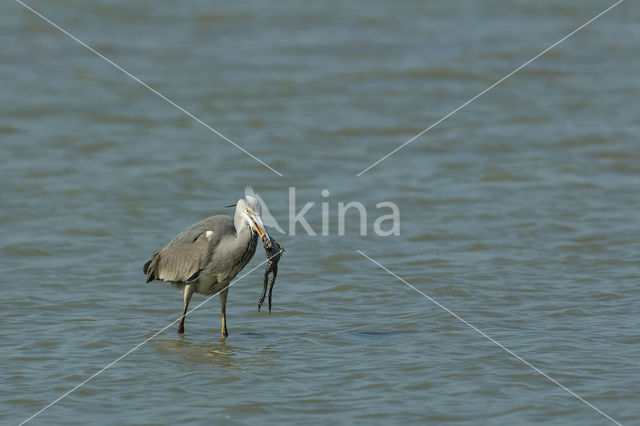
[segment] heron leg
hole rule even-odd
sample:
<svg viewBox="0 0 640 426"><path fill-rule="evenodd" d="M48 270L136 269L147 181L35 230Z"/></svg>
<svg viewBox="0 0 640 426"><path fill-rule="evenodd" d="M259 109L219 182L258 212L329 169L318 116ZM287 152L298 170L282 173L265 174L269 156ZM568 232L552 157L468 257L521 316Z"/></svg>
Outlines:
<svg viewBox="0 0 640 426"><path fill-rule="evenodd" d="M269 305L269 312L271 312L272 300L272 293L276 278L278 270L277 264L275 264L273 268L273 275L270 282L269 291L268 301ZM265 291L266 289L266 278L265 280Z"/></svg>
<svg viewBox="0 0 640 426"><path fill-rule="evenodd" d="M267 270L264 275L264 286L263 291L259 299L258 306L258 311L260 311L261 307L264 302L267 290L268 281L269 275L269 271Z"/></svg>
<svg viewBox="0 0 640 426"><path fill-rule="evenodd" d="M222 314L222 318L221 333L223 337L227 337L228 336L228 332L226 324L226 304L228 292L228 287L226 288L220 292L221 310Z"/></svg>
<svg viewBox="0 0 640 426"><path fill-rule="evenodd" d="M183 312L178 331L179 334L184 334L184 327L185 319L189 303L194 292L197 287L193 284L186 284L183 289L184 297L184 308Z"/></svg>

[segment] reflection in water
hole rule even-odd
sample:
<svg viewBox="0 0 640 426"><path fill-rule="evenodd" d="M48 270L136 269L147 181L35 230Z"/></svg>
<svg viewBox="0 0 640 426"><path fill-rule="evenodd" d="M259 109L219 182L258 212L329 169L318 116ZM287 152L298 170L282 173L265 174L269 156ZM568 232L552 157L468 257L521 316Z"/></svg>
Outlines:
<svg viewBox="0 0 640 426"><path fill-rule="evenodd" d="M227 371L247 372L254 371L264 366L267 361L275 357L272 347L275 344L270 344L260 349L256 349L255 345L236 346L226 343L224 339L220 338L218 342L214 343L210 342L194 342L188 338L177 338L173 339L157 339L153 341L161 354L169 354L182 361L200 364L204 363L216 365ZM257 333L245 334L245 336L250 336Z"/></svg>

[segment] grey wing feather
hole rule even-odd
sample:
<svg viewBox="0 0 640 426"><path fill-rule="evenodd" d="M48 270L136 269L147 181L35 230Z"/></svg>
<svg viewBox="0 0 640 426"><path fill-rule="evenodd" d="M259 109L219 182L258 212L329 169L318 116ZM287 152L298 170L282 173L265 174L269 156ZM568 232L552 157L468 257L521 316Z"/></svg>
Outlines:
<svg viewBox="0 0 640 426"><path fill-rule="evenodd" d="M144 271L147 276L147 282L157 279L172 282L189 282L198 278L199 274L208 264L221 238L232 230L236 232L233 226L233 219L227 216L213 216L188 227L179 234L159 252L155 254L144 266ZM212 231L208 236L207 231Z"/></svg>

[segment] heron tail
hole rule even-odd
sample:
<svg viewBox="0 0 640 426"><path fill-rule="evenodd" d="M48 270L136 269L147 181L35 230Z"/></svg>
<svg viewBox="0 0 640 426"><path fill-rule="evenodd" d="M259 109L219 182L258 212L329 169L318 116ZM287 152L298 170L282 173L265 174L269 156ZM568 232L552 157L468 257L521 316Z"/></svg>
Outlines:
<svg viewBox="0 0 640 426"><path fill-rule="evenodd" d="M153 280L156 279L156 269L158 256L158 252L153 255L151 259L144 264L143 271L147 276L146 282L148 283Z"/></svg>

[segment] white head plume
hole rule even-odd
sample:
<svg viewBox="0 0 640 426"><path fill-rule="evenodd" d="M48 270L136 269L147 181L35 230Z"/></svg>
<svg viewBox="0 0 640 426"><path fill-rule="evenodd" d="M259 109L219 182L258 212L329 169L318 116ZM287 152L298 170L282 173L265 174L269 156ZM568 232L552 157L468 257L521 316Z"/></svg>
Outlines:
<svg viewBox="0 0 640 426"><path fill-rule="evenodd" d="M247 186L245 189L245 197L252 197L256 199L260 204L262 208L262 218L264 225L273 228L279 232L279 233L284 234L285 232L279 225L275 219L271 214L268 207L259 195L255 192L251 186Z"/></svg>

